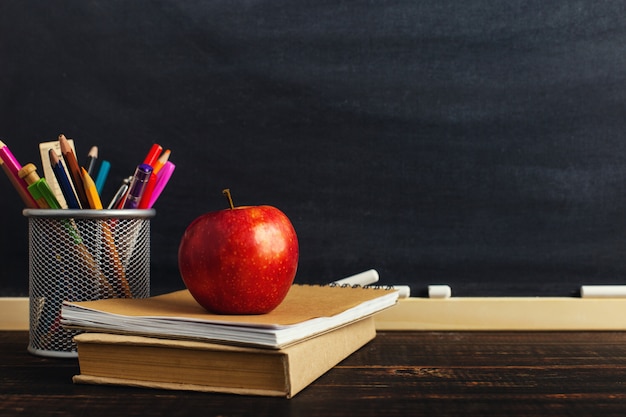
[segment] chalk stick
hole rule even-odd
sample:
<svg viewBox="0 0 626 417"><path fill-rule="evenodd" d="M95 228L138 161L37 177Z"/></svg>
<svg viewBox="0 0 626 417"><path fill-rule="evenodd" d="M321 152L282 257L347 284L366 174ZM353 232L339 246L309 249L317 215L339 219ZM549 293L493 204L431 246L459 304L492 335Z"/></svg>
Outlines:
<svg viewBox="0 0 626 417"><path fill-rule="evenodd" d="M393 285L389 287L391 288L399 291L399 298L401 299L410 297L410 286L406 285Z"/></svg>
<svg viewBox="0 0 626 417"><path fill-rule="evenodd" d="M450 298L451 296L451 287L447 285L430 285L429 284L428 289L429 298Z"/></svg>
<svg viewBox="0 0 626 417"><path fill-rule="evenodd" d="M580 290L582 298L626 298L626 285L583 285Z"/></svg>
<svg viewBox="0 0 626 417"><path fill-rule="evenodd" d="M370 285L376 283L379 279L379 274L375 269L371 269L366 271L344 278L334 282L334 284L341 285L356 285L365 286Z"/></svg>

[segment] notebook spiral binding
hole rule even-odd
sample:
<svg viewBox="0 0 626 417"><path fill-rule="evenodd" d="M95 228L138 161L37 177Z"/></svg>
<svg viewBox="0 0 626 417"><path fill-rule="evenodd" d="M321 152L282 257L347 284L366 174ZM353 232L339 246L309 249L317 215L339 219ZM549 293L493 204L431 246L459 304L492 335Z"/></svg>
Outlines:
<svg viewBox="0 0 626 417"><path fill-rule="evenodd" d="M335 282L327 284L322 284L322 286L336 287L345 288L362 288L380 290L393 290L396 288L392 285L366 285L364 286L360 284L342 284L334 283Z"/></svg>

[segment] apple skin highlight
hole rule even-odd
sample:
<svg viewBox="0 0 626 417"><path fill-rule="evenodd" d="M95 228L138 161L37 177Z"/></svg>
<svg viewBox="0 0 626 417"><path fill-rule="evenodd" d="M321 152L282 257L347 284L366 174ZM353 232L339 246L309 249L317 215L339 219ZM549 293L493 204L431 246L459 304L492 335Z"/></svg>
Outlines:
<svg viewBox="0 0 626 417"><path fill-rule="evenodd" d="M198 303L211 312L221 314L264 314L270 312L282 302L292 285L297 271L299 252L298 240L294 227L286 215L275 207L264 205L260 206L242 206L203 214L194 220L187 228L181 240L178 253L179 270L184 283Z"/></svg>

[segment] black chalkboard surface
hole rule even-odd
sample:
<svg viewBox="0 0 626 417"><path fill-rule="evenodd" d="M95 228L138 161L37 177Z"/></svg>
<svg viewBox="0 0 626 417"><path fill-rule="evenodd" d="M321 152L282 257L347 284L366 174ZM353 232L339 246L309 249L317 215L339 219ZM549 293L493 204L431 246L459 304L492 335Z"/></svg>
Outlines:
<svg viewBox="0 0 626 417"><path fill-rule="evenodd" d="M54 140L60 132L75 140L80 160L94 144L113 165L102 199L108 199L154 142L171 149L178 170L157 205L152 225L152 293L181 288L176 259L179 240L186 226L201 213L227 207L220 190L230 188L237 204L272 204L290 216L300 238L301 254L297 282L324 283L375 267L384 283L410 285L417 296L430 284L449 284L456 296L545 295L575 295L581 284L624 283L626 270L626 26L622 1L429 1L153 1L43 1L0 2L0 137L22 163L39 161L38 142ZM0 296L28 294L27 221L21 216L22 203L5 178L0 178Z"/></svg>

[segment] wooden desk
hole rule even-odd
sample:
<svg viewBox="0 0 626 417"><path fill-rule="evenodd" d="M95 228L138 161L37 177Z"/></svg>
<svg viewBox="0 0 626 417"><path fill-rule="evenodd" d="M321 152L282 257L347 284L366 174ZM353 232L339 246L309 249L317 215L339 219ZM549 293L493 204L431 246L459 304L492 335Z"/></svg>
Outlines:
<svg viewBox="0 0 626 417"><path fill-rule="evenodd" d="M379 332L376 339L323 376L293 399L255 397L141 389L137 388L72 385L71 378L78 370L77 361L72 359L47 359L26 353L27 332L0 332L0 415L49 416L144 416L153 415L176 416L189 415L204 416L381 416L540 415L624 415L626 411L626 332Z"/></svg>

